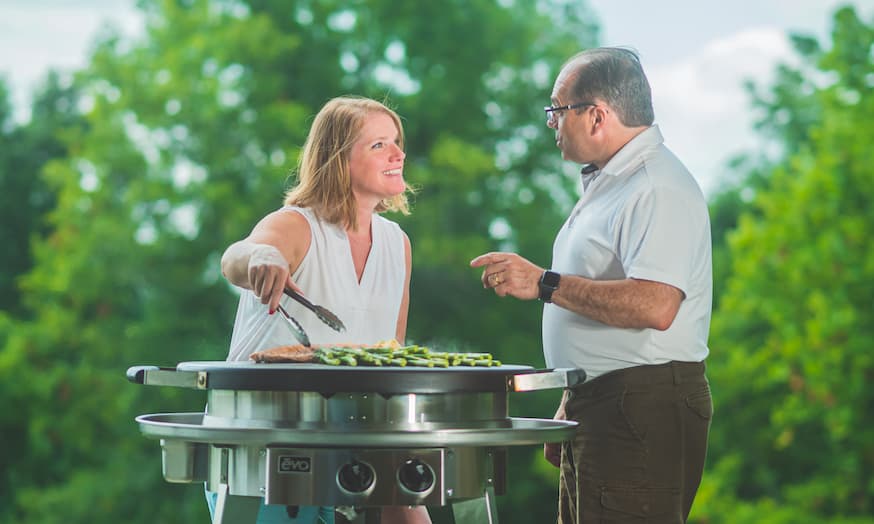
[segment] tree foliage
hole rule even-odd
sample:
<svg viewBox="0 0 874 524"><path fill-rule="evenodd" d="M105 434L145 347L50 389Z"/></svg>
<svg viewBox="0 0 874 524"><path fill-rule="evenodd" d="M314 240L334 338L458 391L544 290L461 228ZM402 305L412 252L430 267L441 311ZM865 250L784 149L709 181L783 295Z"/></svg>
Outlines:
<svg viewBox="0 0 874 524"><path fill-rule="evenodd" d="M832 48L823 50L810 38L796 37L796 47L805 61L802 68L783 67L777 84L757 99L766 112L761 128L783 144L783 156L768 167L767 182L757 188L749 210L741 214L737 228L728 236L731 266L711 330L712 355L710 369L717 412L711 445L711 467L698 505L700 518L706 522L778 523L783 522L874 522L874 427L870 424L874 395L869 385L874 373L874 358L870 349L874 317L874 250L868 236L874 224L871 144L874 139L874 72L870 53L874 45L874 24L865 24L851 7L835 12Z"/></svg>
<svg viewBox="0 0 874 524"><path fill-rule="evenodd" d="M44 86L36 95L33 105L31 122L25 125L16 125L5 85L0 84L0 225L0 245L4 246L0 254L0 310L16 316L25 315L17 280L31 268L33 261L30 249L31 239L45 236L50 230L44 215L55 206L55 196L46 183L37 173L51 159L64 157L68 154L62 138L66 131L83 125L83 120L75 111L75 91L69 87L63 87L57 74L52 73L47 78Z"/></svg>

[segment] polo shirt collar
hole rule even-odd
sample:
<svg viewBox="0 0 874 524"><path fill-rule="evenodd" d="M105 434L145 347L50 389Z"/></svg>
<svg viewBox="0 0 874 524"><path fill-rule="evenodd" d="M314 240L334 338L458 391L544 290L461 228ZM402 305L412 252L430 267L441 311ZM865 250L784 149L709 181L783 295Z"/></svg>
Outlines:
<svg viewBox="0 0 874 524"><path fill-rule="evenodd" d="M646 150L663 143L663 137L657 125L654 124L640 133L623 146L608 162L599 172L596 167L590 164L583 167L580 174L585 178L594 174L605 174L615 176L620 176L638 167L642 161L642 153Z"/></svg>

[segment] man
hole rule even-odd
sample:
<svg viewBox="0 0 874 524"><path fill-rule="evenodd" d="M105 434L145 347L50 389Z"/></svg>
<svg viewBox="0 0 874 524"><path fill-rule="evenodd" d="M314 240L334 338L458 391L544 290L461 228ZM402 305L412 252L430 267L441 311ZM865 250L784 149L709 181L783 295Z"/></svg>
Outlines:
<svg viewBox="0 0 874 524"><path fill-rule="evenodd" d="M649 84L636 53L622 48L598 48L581 52L565 63L554 84L551 107L546 107L547 125L555 130L556 142L564 159L582 164L582 196L554 240L552 267L548 272L515 253L487 253L471 261L472 267L483 267L482 283L500 296L543 300L543 347L549 368L583 368L589 377L584 384L565 391L555 418L580 422L573 442L545 445L545 458L560 469L559 520L560 524L614 522L681 523L687 519L703 470L712 405L704 368L711 311L712 286L710 226L707 205L699 187L683 164L666 148L654 118Z"/></svg>

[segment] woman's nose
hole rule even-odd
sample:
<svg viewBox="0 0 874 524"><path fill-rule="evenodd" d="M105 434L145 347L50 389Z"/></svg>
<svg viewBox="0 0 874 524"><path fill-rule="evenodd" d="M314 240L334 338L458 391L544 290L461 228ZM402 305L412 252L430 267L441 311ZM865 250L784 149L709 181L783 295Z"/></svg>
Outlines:
<svg viewBox="0 0 874 524"><path fill-rule="evenodd" d="M393 151L392 158L396 158L403 159L405 158L405 153L399 145L395 144L394 145L395 150Z"/></svg>

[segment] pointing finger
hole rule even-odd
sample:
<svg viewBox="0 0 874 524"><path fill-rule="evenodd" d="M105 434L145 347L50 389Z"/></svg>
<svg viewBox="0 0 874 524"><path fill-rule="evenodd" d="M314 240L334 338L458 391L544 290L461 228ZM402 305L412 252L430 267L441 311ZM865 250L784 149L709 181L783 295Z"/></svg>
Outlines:
<svg viewBox="0 0 874 524"><path fill-rule="evenodd" d="M479 256L470 261L470 266L474 268L489 264L491 255L492 254L488 253Z"/></svg>
<svg viewBox="0 0 874 524"><path fill-rule="evenodd" d="M480 267L486 265L495 263L502 262L506 259L505 253L495 252L491 252L479 256L473 259L470 263L470 267Z"/></svg>

